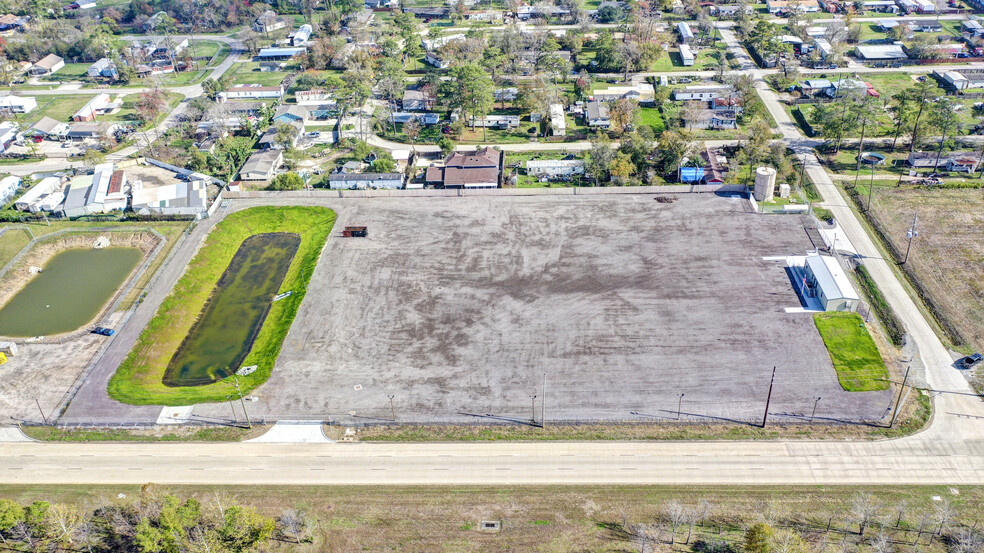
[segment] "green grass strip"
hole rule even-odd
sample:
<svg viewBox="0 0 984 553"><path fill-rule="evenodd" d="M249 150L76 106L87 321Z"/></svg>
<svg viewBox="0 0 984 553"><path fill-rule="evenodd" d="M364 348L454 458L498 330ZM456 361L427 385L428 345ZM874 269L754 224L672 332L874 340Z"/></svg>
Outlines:
<svg viewBox="0 0 984 553"><path fill-rule="evenodd" d="M853 392L886 390L889 386L889 374L882 358L862 319L856 312L827 312L814 314L815 324L824 342L829 354L840 384L844 390Z"/></svg>
<svg viewBox="0 0 984 553"><path fill-rule="evenodd" d="M252 208L232 213L212 229L204 244L146 328L109 383L108 390L110 396L124 403L173 406L225 401L234 391L231 377L209 385L182 387L166 387L162 381L167 365L196 320L222 274L245 239L256 234L275 232L291 232L301 235L301 243L280 289L281 293L291 289L292 295L273 304L249 353L242 362L244 366L257 365L258 369L252 374L238 378L244 394L256 388L269 378L285 337L304 298L307 286L335 220L335 213L328 208L300 206L280 207L265 206Z"/></svg>

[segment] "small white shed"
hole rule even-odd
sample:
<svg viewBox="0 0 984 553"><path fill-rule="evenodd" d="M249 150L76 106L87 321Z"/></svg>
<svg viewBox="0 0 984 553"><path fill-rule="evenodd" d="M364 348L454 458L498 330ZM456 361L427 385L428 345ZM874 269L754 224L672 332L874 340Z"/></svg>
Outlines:
<svg viewBox="0 0 984 553"><path fill-rule="evenodd" d="M825 311L855 311L860 300L858 295L845 272L834 257L813 254L807 256L805 270L808 284L816 290L817 296Z"/></svg>

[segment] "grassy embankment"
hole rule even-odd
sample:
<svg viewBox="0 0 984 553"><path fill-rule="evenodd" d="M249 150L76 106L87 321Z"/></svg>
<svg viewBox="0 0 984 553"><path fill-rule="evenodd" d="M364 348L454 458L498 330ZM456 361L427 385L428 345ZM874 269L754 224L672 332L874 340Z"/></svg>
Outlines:
<svg viewBox="0 0 984 553"><path fill-rule="evenodd" d="M256 372L238 378L244 394L249 392L267 380L296 313L305 295L307 285L335 219L334 212L324 207L257 207L230 214L212 230L203 246L143 332L138 341L109 383L109 395L120 401L132 404L187 405L205 402L224 401L232 389L231 378L207 385L191 387L167 387L161 381L170 360L194 323L223 273L244 240L251 235L272 232L292 232L301 235L301 243L281 286L280 291L292 290L292 295L273 304L243 365L258 365Z"/></svg>
<svg viewBox="0 0 984 553"><path fill-rule="evenodd" d="M847 391L855 392L885 390L889 385L889 373L881 356L863 321L857 313L849 312L828 312L814 314L815 324L826 346L841 386Z"/></svg>
<svg viewBox="0 0 984 553"><path fill-rule="evenodd" d="M886 532L898 552L943 553L949 549L935 532L936 524L920 520L924 517L930 520L943 499L957 512L945 533L951 534L982 522L979 506L984 497L984 487L967 486L641 486L289 486L38 485L20 484L0 487L0 496L25 505L37 500L91 507L109 503L136 503L146 496L166 493L198 499L208 514L217 513L221 505L251 505L264 515L277 516L285 509L302 510L315 524L311 543L276 542L269 550L303 552L394 551L435 551L624 552L641 550L626 523L646 523L660 543L650 544L649 551L699 552L740 550L745 529L754 522L767 519L774 527L799 531L814 544L830 543L826 551L871 551L870 544L859 545L858 527L850 513L859 491L870 493L877 512L864 541ZM666 512L674 501L697 514L694 525L671 523ZM482 520L502 521L500 532L481 532Z"/></svg>

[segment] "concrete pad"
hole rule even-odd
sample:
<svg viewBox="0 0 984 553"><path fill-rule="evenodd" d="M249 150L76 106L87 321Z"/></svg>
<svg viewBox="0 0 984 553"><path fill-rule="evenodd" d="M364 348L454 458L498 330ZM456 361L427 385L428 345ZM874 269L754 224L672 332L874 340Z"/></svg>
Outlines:
<svg viewBox="0 0 984 553"><path fill-rule="evenodd" d="M157 425L180 424L187 424L191 419L194 406L179 406L177 407L164 407L161 412L156 422Z"/></svg>
<svg viewBox="0 0 984 553"><path fill-rule="evenodd" d="M828 229L820 228L818 230L825 242L832 251L838 251L845 254L858 255L857 250L848 238L845 231L839 228Z"/></svg>
<svg viewBox="0 0 984 553"><path fill-rule="evenodd" d="M21 442L33 442L37 441L25 435L20 428L11 426L12 427L0 427L0 443Z"/></svg>
<svg viewBox="0 0 984 553"><path fill-rule="evenodd" d="M321 421L278 421L265 435L246 441L265 443L336 443L324 436Z"/></svg>

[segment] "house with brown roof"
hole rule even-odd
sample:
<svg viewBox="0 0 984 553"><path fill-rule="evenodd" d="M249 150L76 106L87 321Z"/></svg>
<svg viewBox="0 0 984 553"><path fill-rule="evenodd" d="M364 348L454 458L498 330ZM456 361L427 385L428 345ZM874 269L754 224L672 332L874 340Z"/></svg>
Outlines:
<svg viewBox="0 0 984 553"><path fill-rule="evenodd" d="M503 152L487 147L471 153L454 152L445 159L444 166L429 167L426 173L425 184L441 188L497 188L500 184L504 159Z"/></svg>

